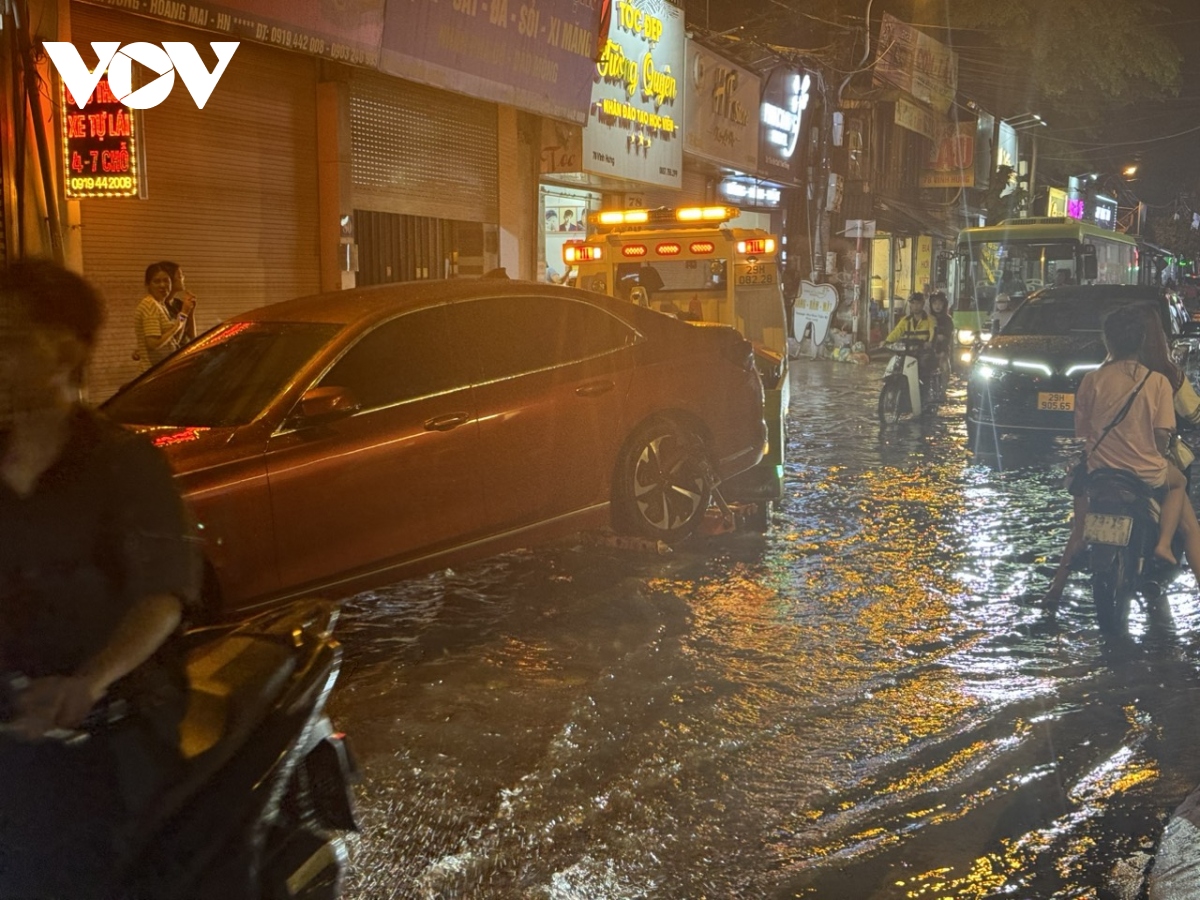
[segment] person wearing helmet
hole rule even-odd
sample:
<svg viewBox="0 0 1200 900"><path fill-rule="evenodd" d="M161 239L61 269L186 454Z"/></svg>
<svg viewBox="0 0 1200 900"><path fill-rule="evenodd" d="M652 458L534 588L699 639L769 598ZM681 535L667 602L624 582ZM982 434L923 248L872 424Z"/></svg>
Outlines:
<svg viewBox="0 0 1200 900"><path fill-rule="evenodd" d="M934 324L934 335L933 346L945 378L950 374L950 357L955 331L953 319L948 311L948 301L944 292L939 290L930 295L930 314Z"/></svg>

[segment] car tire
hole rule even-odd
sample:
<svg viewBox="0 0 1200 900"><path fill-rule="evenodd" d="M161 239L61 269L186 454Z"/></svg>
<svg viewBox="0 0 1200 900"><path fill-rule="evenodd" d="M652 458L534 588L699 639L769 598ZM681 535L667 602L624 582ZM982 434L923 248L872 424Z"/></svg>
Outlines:
<svg viewBox="0 0 1200 900"><path fill-rule="evenodd" d="M878 413L881 423L885 425L893 425L898 423L902 415L903 385L900 381L890 381L884 385L881 391L878 404Z"/></svg>
<svg viewBox="0 0 1200 900"><path fill-rule="evenodd" d="M617 466L614 495L614 526L616 530L635 534L649 539L674 543L691 535L700 523L711 501L712 485L703 440L695 430L665 418L655 418L639 427L626 443Z"/></svg>

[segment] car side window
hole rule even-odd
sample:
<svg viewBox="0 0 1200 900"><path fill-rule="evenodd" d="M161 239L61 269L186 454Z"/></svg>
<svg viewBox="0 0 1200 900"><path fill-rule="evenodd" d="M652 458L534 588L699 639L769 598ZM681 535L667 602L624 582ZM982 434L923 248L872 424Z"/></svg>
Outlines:
<svg viewBox="0 0 1200 900"><path fill-rule="evenodd" d="M467 386L469 382L458 352L453 350L448 337L445 306L416 310L381 324L353 345L321 380L321 386L336 386L350 389L365 409L376 408L432 395Z"/></svg>
<svg viewBox="0 0 1200 900"><path fill-rule="evenodd" d="M624 321L599 307L567 297L535 296L485 298L452 304L450 310L452 339L473 367L475 376L481 381L489 381L558 366L616 351L635 344L638 333Z"/></svg>

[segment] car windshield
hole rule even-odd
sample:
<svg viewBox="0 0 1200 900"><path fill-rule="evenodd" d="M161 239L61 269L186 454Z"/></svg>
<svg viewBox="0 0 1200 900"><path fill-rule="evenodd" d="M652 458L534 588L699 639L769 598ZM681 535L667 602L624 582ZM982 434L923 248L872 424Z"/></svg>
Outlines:
<svg viewBox="0 0 1200 900"><path fill-rule="evenodd" d="M102 408L111 419L124 424L211 427L232 427L252 422L294 377L299 369L343 326L334 324L269 322L265 323L233 322L216 327L111 398Z"/></svg>
<svg viewBox="0 0 1200 900"><path fill-rule="evenodd" d="M1054 299L1034 297L1024 303L1001 330L1004 335L1066 335L1082 333L1101 333L1103 317L1113 309L1130 305L1130 299L1115 297L1101 300L1096 298Z"/></svg>

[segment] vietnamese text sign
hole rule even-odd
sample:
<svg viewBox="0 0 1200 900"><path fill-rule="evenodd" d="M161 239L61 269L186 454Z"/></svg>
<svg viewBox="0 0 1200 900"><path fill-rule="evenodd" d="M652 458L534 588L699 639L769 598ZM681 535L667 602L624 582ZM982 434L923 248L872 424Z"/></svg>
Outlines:
<svg viewBox="0 0 1200 900"><path fill-rule="evenodd" d="M944 114L948 110L957 90L957 56L950 48L890 14L884 13L880 28L878 47L879 56L875 68L876 79L893 85Z"/></svg>
<svg viewBox="0 0 1200 900"><path fill-rule="evenodd" d="M925 188L950 187L948 188L975 187L974 145L977 125L974 121L942 123L935 133L928 162L920 177L920 187Z"/></svg>
<svg viewBox="0 0 1200 900"><path fill-rule="evenodd" d="M758 168L758 114L762 85L758 77L690 40L686 47L689 84L685 99L684 133L685 149L691 153L751 174Z"/></svg>
<svg viewBox="0 0 1200 900"><path fill-rule="evenodd" d="M384 72L486 100L502 103L579 124L585 122L591 97L600 22L601 0L415 0L388 0L379 69Z"/></svg>
<svg viewBox="0 0 1200 900"><path fill-rule="evenodd" d="M795 300L793 315L794 333L799 340L803 340L807 327L811 326L813 343L819 347L824 341L840 300L836 288L829 284L816 284L802 280L800 291Z"/></svg>
<svg viewBox="0 0 1200 900"><path fill-rule="evenodd" d="M900 97L895 103L894 124L929 138L933 139L942 121L934 112Z"/></svg>
<svg viewBox="0 0 1200 900"><path fill-rule="evenodd" d="M78 103L63 83L61 102L62 116L63 151L65 166L65 196L72 199L97 198L129 198L139 196L140 188L136 142L136 125L134 113L125 107L110 89L107 76L102 74L90 95Z"/></svg>
<svg viewBox="0 0 1200 900"><path fill-rule="evenodd" d="M242 40L254 41L357 65L373 66L377 63L384 22L384 0L357 0L345 3L333 3L323 0L208 0L181 2L174 0L87 0L94 4L193 27L224 33Z"/></svg>
<svg viewBox="0 0 1200 900"><path fill-rule="evenodd" d="M681 187L683 149L677 117L683 115L682 79L685 59L683 10L664 0L615 0L609 36L594 67L594 79L588 120L584 132L584 171L674 188Z"/></svg>

